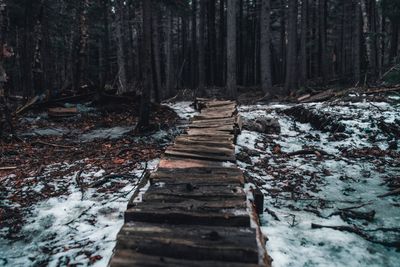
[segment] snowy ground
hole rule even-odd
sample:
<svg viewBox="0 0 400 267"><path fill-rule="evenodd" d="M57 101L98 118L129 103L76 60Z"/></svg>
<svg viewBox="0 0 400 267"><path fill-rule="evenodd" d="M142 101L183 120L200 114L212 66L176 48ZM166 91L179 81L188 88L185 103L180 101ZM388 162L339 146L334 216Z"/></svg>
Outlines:
<svg viewBox="0 0 400 267"><path fill-rule="evenodd" d="M0 177L0 194L1 205L11 210L16 209L23 210L23 224L19 230L10 229L13 225L6 225L7 214L3 214L0 208L0 266L106 266L109 261L116 243L116 236L123 224L123 215L129 201L136 189L145 170L152 171L158 164L158 158L147 163L142 162L122 177L112 177L100 185L82 187L82 184L89 184L102 178L107 173L92 159L83 159L72 163L62 162L44 166L39 177L33 175L25 179L26 186L19 192L13 192L12 188L13 182L13 174L5 177ZM115 139L119 139L131 129L120 127L114 127L92 131L82 137L83 141ZM150 143L155 142L165 146L177 132L176 128L168 130L161 130L149 136L134 138L138 142ZM196 113L188 101L170 105L185 121ZM40 201L26 207L18 207L9 199L17 195L23 198L23 202L29 202L31 197L37 199L41 193L45 192L54 192L54 197L45 197ZM35 135L59 135L63 130L36 129ZM57 173L60 178L56 179L51 175ZM8 188L2 192L1 188Z"/></svg>
<svg viewBox="0 0 400 267"><path fill-rule="evenodd" d="M378 125L381 120L391 124L400 119L400 110L397 106L384 103L336 103L332 105L327 103L307 104L306 108L332 115L347 128L344 135L317 130L308 123L301 123L281 112L291 107L287 105L256 105L240 107L240 114L245 118L253 120L262 116L277 118L282 129L280 134L264 134L245 130L239 137L237 153L245 153L252 162L239 162L240 167L261 187L265 197L265 211L261 218L263 231L268 238L267 249L273 260L273 267L328 266L384 266L393 267L400 266L400 250L377 244L381 241L388 242L400 242L400 200L398 196L379 198L378 196L389 191L384 181L398 178L400 171L400 160L397 140L382 132ZM356 234L327 228L312 229L311 223L327 226L354 226L366 233L376 243L368 241ZM311 148L325 151L328 155L317 154L288 156L287 153ZM360 214L370 214L373 218L359 219ZM362 206L363 207L345 210L347 207ZM344 138L334 138L340 136Z"/></svg>

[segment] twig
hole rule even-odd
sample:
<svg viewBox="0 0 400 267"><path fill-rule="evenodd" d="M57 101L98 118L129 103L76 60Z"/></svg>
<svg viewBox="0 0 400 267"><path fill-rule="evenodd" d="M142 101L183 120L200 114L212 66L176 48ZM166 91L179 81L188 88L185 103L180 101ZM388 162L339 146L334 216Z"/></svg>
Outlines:
<svg viewBox="0 0 400 267"><path fill-rule="evenodd" d="M50 146L64 148L75 148L74 146L70 146L64 145L54 144L41 141L36 141L32 143L35 144L40 144Z"/></svg>
<svg viewBox="0 0 400 267"><path fill-rule="evenodd" d="M312 229L318 229L327 228L335 230L348 232L353 233L361 237L370 242L390 247L400 248L400 241L395 241L391 242L376 240L372 237L365 233L360 229L354 226L329 226L316 224L312 223L311 226Z"/></svg>
<svg viewBox="0 0 400 267"><path fill-rule="evenodd" d="M318 156L323 155L330 156L330 154L322 150L314 149L304 149L306 150L301 150L288 153L285 154L290 157L292 156L301 155L310 155L314 154Z"/></svg>
<svg viewBox="0 0 400 267"><path fill-rule="evenodd" d="M276 213L268 208L267 208L263 211L265 211L271 215L275 220L280 221L280 220Z"/></svg>
<svg viewBox="0 0 400 267"><path fill-rule="evenodd" d="M0 171L6 171L18 169L17 168L16 166L11 166L9 167L0 167Z"/></svg>
<svg viewBox="0 0 400 267"><path fill-rule="evenodd" d="M396 195L400 194L400 188L398 188L389 192L378 196L379 197L384 197Z"/></svg>

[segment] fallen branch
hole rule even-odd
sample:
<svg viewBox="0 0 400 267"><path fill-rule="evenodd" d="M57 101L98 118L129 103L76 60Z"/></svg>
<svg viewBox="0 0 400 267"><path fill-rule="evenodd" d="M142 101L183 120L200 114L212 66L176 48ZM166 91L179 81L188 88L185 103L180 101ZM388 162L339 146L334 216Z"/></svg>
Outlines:
<svg viewBox="0 0 400 267"><path fill-rule="evenodd" d="M314 154L318 156L319 158L322 155L330 156L330 154L322 150L314 149L306 149L302 150L292 152L288 153L285 154L289 157L299 155L312 155Z"/></svg>
<svg viewBox="0 0 400 267"><path fill-rule="evenodd" d="M73 146L61 145L57 144L49 143L41 141L36 141L31 144L40 144L50 146L64 148L68 148L68 149L72 148L76 148Z"/></svg>
<svg viewBox="0 0 400 267"><path fill-rule="evenodd" d="M271 215L275 220L280 221L280 220L276 213L268 208L267 207L264 211Z"/></svg>
<svg viewBox="0 0 400 267"><path fill-rule="evenodd" d="M379 197L384 197L396 195L400 194L400 188L398 188L389 192L378 196Z"/></svg>
<svg viewBox="0 0 400 267"><path fill-rule="evenodd" d="M95 187L99 187L103 185L109 181L107 180L118 178L132 178L136 177L134 175L126 174L111 174L109 175L104 176L99 180L94 182L87 186L88 187L92 188Z"/></svg>
<svg viewBox="0 0 400 267"><path fill-rule="evenodd" d="M17 168L16 166L11 166L9 167L0 167L0 171L6 171L18 169Z"/></svg>
<svg viewBox="0 0 400 267"><path fill-rule="evenodd" d="M326 228L341 231L352 233L353 233L361 237L370 242L390 247L400 248L400 240L398 241L391 242L376 240L372 237L365 233L360 229L354 226L329 226L316 224L312 223L311 226L312 229L319 229Z"/></svg>

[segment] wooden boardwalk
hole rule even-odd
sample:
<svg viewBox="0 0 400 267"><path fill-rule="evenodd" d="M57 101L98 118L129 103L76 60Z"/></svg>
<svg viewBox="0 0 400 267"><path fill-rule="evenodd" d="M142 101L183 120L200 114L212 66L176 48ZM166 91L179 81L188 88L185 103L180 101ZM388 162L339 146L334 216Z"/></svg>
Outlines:
<svg viewBox="0 0 400 267"><path fill-rule="evenodd" d="M148 182L143 183L143 188L134 195L125 214L125 224L118 235L115 252L110 262L110 266L226 266L270 266L269 258L264 249L265 242L260 230L252 193L244 191L244 176L240 169L234 164L236 160L234 142L241 129L241 123L237 118L236 103L231 101L217 101L198 99L195 103L201 114L193 118L186 134L179 136L173 145L167 149L156 171L148 176Z"/></svg>

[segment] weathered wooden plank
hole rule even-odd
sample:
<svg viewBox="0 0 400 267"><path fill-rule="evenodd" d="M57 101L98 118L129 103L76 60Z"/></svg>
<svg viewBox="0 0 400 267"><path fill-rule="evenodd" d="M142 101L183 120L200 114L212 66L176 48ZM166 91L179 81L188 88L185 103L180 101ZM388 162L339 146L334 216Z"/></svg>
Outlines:
<svg viewBox="0 0 400 267"><path fill-rule="evenodd" d="M245 202L241 200L224 200L208 202L206 201L186 200L178 203L156 203L150 202L132 203L133 206L129 207L125 214L125 222L143 222L156 223L198 225L221 226L233 226L250 227L250 217L247 211L247 206Z"/></svg>
<svg viewBox="0 0 400 267"><path fill-rule="evenodd" d="M224 167L224 164L221 162L193 159L184 159L172 157L168 157L168 158L161 159L158 168L158 170L165 169L176 169L197 168L201 168L206 167L208 168L213 167L217 168L220 167Z"/></svg>
<svg viewBox="0 0 400 267"><path fill-rule="evenodd" d="M255 267L259 266L258 264L246 263L239 263L223 261L214 261L206 260L202 261L196 260L186 260L166 257L153 255L149 255L138 253L130 249L118 249L112 259L110 263L110 267L131 267L135 266L146 267L204 267L208 266L219 267Z"/></svg>
<svg viewBox="0 0 400 267"><path fill-rule="evenodd" d="M178 140L182 139L189 140L200 141L204 141L211 142L209 141L216 142L228 142L232 143L234 139L234 137L232 134L226 133L219 135L214 135L216 136L210 135L209 135L202 133L204 134L196 135L182 135L176 139Z"/></svg>
<svg viewBox="0 0 400 267"><path fill-rule="evenodd" d="M236 161L236 157L232 155L233 156L215 154L203 152L189 152L173 150L170 149L165 152L166 156L167 155L179 157L201 159L213 160L218 161L229 161L233 162Z"/></svg>
<svg viewBox="0 0 400 267"><path fill-rule="evenodd" d="M215 145L209 146L200 144L192 145L187 145L175 144L172 146L170 146L167 150L183 151L188 152L197 152L213 154L220 155L230 155L228 156L234 155L235 151L234 147L232 146L228 148L216 146Z"/></svg>
<svg viewBox="0 0 400 267"><path fill-rule="evenodd" d="M197 146L195 145L212 146L218 146L224 148L234 149L234 144L233 146L232 141L221 141L207 140L209 141L204 140L200 140L184 138L180 138L182 139L177 139L175 140L175 144L181 145L185 145L192 146L190 145Z"/></svg>
<svg viewBox="0 0 400 267"><path fill-rule="evenodd" d="M210 136L219 136L222 138L230 138L234 139L234 136L226 131L222 131L214 128L206 128L198 129L194 128L190 129L190 127L187 131L187 134L191 136L205 136L203 135Z"/></svg>
<svg viewBox="0 0 400 267"><path fill-rule="evenodd" d="M130 249L140 253L151 255L156 255L165 257L178 258L189 260L208 260L251 263L258 263L259 259L256 238L256 230L249 228L216 227L181 225L170 225L139 223L128 223L122 229L118 235L117 249Z"/></svg>
<svg viewBox="0 0 400 267"><path fill-rule="evenodd" d="M211 185L200 183L187 182L179 184L155 183L149 188L144 197L144 201L148 202L151 201L176 202L180 202L184 200L213 201L218 201L222 199L229 200L239 200L246 201L246 195L242 187L238 184Z"/></svg>

